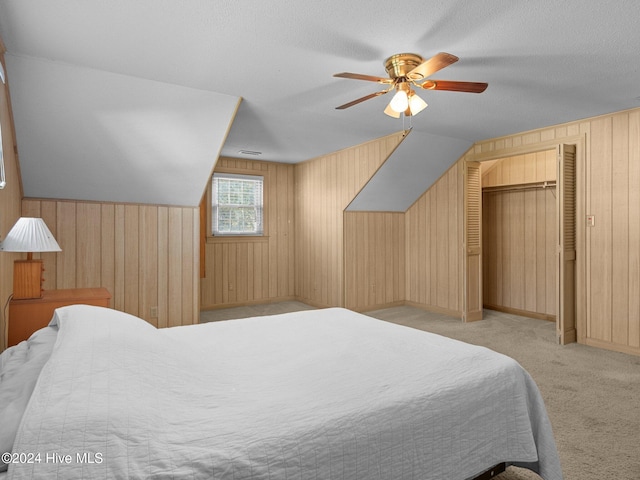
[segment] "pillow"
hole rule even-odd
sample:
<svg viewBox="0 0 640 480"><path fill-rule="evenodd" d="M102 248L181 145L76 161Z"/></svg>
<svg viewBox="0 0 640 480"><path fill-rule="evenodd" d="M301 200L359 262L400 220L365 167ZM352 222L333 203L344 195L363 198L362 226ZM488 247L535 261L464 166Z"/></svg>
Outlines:
<svg viewBox="0 0 640 480"><path fill-rule="evenodd" d="M51 355L57 335L57 327L49 326L35 332L29 339L9 348L0 354L0 453L11 452L18 429L25 409L28 403L41 370ZM0 472L7 470L8 465L0 459Z"/></svg>
<svg viewBox="0 0 640 480"><path fill-rule="evenodd" d="M60 326L66 322L72 324L79 322L85 324L89 322L93 322L106 325L116 330L122 330L126 331L137 330L143 331L152 330L157 330L157 328L141 318L118 310L104 307L80 304L57 308L48 326Z"/></svg>

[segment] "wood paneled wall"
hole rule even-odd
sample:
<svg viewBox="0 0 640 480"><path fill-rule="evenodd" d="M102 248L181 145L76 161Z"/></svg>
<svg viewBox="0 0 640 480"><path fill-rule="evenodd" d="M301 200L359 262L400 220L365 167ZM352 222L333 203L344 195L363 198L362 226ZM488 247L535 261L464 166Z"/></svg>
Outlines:
<svg viewBox="0 0 640 480"><path fill-rule="evenodd" d="M299 299L310 304L323 307L344 305L344 263L343 212L357 194L406 136L406 132L399 132L394 134L357 146L295 165L295 182L296 254L295 258L296 272L296 294Z"/></svg>
<svg viewBox="0 0 640 480"><path fill-rule="evenodd" d="M346 211L344 218L345 307L357 311L371 310L404 303L405 297L405 213L379 212L352 212Z"/></svg>
<svg viewBox="0 0 640 480"><path fill-rule="evenodd" d="M264 176L264 237L208 237L205 249L205 277L201 281L201 307L205 309L241 304L276 301L295 298L294 269L295 242L294 227L294 165L287 164L229 158L221 157L217 163L214 171L260 175Z"/></svg>
<svg viewBox="0 0 640 480"><path fill-rule="evenodd" d="M408 303L456 316L462 316L463 304L463 200L463 163L458 161L427 191L406 211L406 299Z"/></svg>
<svg viewBox="0 0 640 480"><path fill-rule="evenodd" d="M61 246L62 252L41 254L44 264L45 289L104 287L112 294L111 307L140 317L159 327L175 326L197 323L199 319L198 276L198 238L199 229L197 208L34 199L23 199L21 215L42 217ZM157 309L157 317L152 316L152 309Z"/></svg>
<svg viewBox="0 0 640 480"><path fill-rule="evenodd" d="M624 350L631 349L640 355L640 110L634 110L591 120L585 127L588 132L588 153L584 175L585 213L595 217L594 227L586 227L584 221L579 222L585 231L586 278L583 290L587 309L585 334L587 343L597 346L612 345Z"/></svg>
<svg viewBox="0 0 640 480"><path fill-rule="evenodd" d="M555 149L500 159L482 175L483 192L483 299L486 308L510 311L551 320L555 319L556 309L556 266L557 221L555 187L533 187L527 188L527 184L539 184L543 182L556 182L556 153ZM497 186L502 187L494 191L485 187Z"/></svg>
<svg viewBox="0 0 640 480"><path fill-rule="evenodd" d="M0 189L0 240L4 238L20 216L22 192L21 182L18 165L14 126L12 117L8 83L4 84L0 81L0 124L2 131L2 146L5 169L6 185L4 189ZM0 309L0 352L4 349L6 342L6 332L7 324L4 315L4 306L9 298L13 291L13 264L14 260L22 258L24 254L0 252ZM4 65L4 46L0 38L0 61Z"/></svg>

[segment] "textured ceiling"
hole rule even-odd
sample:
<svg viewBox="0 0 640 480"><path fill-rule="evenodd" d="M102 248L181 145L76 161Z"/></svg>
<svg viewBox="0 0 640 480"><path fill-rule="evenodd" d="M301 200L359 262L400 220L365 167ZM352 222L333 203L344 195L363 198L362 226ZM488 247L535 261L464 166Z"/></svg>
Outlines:
<svg viewBox="0 0 640 480"><path fill-rule="evenodd" d="M482 94L420 91L430 107L411 120L413 131L353 203L351 209L406 210L474 141L640 106L640 2L629 0L605 2L578 1L444 0L437 2L410 0L394 4L377 0L274 1L226 0L0 0L0 32L7 48L7 71L12 91L25 194L35 196L81 197L91 193L94 198L157 203L153 190L172 190L165 202L192 205L207 179L193 185L192 177L207 176L221 147L223 155L239 157L242 149L262 152L261 159L295 163L405 129L409 124L382 114L389 96L374 99L340 112L334 107L381 89L374 83L334 78L333 73L345 71L384 76L383 60L394 53L415 52L427 58L443 50L458 56L460 61L436 74L433 78L489 82L489 88ZM111 170L111 185L101 186L90 174L101 169ZM142 179L165 174L167 178L150 188ZM194 176L176 173L187 168ZM86 173L73 177L80 166ZM221 146L230 122L230 133ZM243 100L233 117L239 97Z"/></svg>

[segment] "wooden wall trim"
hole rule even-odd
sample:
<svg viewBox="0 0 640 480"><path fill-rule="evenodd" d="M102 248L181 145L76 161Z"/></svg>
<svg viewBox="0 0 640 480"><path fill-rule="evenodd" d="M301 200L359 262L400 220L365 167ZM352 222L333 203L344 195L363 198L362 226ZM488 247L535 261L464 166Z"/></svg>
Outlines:
<svg viewBox="0 0 640 480"><path fill-rule="evenodd" d="M233 304L226 304L212 305L205 307L200 308L203 311L210 311L231 308L247 306L258 305L262 305L282 302L295 301L301 301L300 299L294 296L290 296L286 297L275 297L267 299L260 299L248 301L244 301Z"/></svg>
<svg viewBox="0 0 640 480"><path fill-rule="evenodd" d="M463 315L462 311L449 309L435 305L427 304L406 300L403 304L417 308L419 308L431 312L439 314L447 315L456 318L463 319Z"/></svg>
<svg viewBox="0 0 640 480"><path fill-rule="evenodd" d="M151 205L155 207L178 208L199 208L188 205L153 204L149 204L134 202L129 202L107 201L102 200L100 201L57 198L53 198L32 196L33 197L23 197L24 200L48 202L46 201L53 201L61 204L66 203L70 203L74 204L83 203L120 206L129 206L142 207Z"/></svg>
<svg viewBox="0 0 640 480"><path fill-rule="evenodd" d="M481 162L512 157L520 155L535 153L555 149L559 143L557 139L553 138L548 140L521 144L521 143L516 146L491 149L487 151L482 151L482 147L478 153L476 151L469 156L475 161ZM584 139L584 135L570 135L572 136L562 137L562 143L567 143L569 144L582 142ZM506 141L508 137L492 140L492 142ZM536 130L535 132L543 132L546 130ZM488 141L482 141L483 144ZM534 134L530 132L528 134Z"/></svg>
<svg viewBox="0 0 640 480"><path fill-rule="evenodd" d="M537 318L537 319L555 322L556 320L556 315L549 315L527 310L522 310L520 309L507 307L500 305L485 304L484 307L486 309L498 311L511 314L533 318Z"/></svg>

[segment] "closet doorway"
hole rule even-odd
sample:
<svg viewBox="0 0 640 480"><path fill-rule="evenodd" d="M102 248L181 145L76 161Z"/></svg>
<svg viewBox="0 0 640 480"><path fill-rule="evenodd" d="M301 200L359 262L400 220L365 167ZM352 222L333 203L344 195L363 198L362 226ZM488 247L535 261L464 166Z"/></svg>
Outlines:
<svg viewBox="0 0 640 480"><path fill-rule="evenodd" d="M557 145L552 148L495 159L481 163L482 209L482 302L484 307L556 322L558 341L563 344L576 341L576 145Z"/></svg>
<svg viewBox="0 0 640 480"><path fill-rule="evenodd" d="M556 252L557 232L556 149L504 158L482 164L483 302L485 308L554 321L557 313L556 298Z"/></svg>

